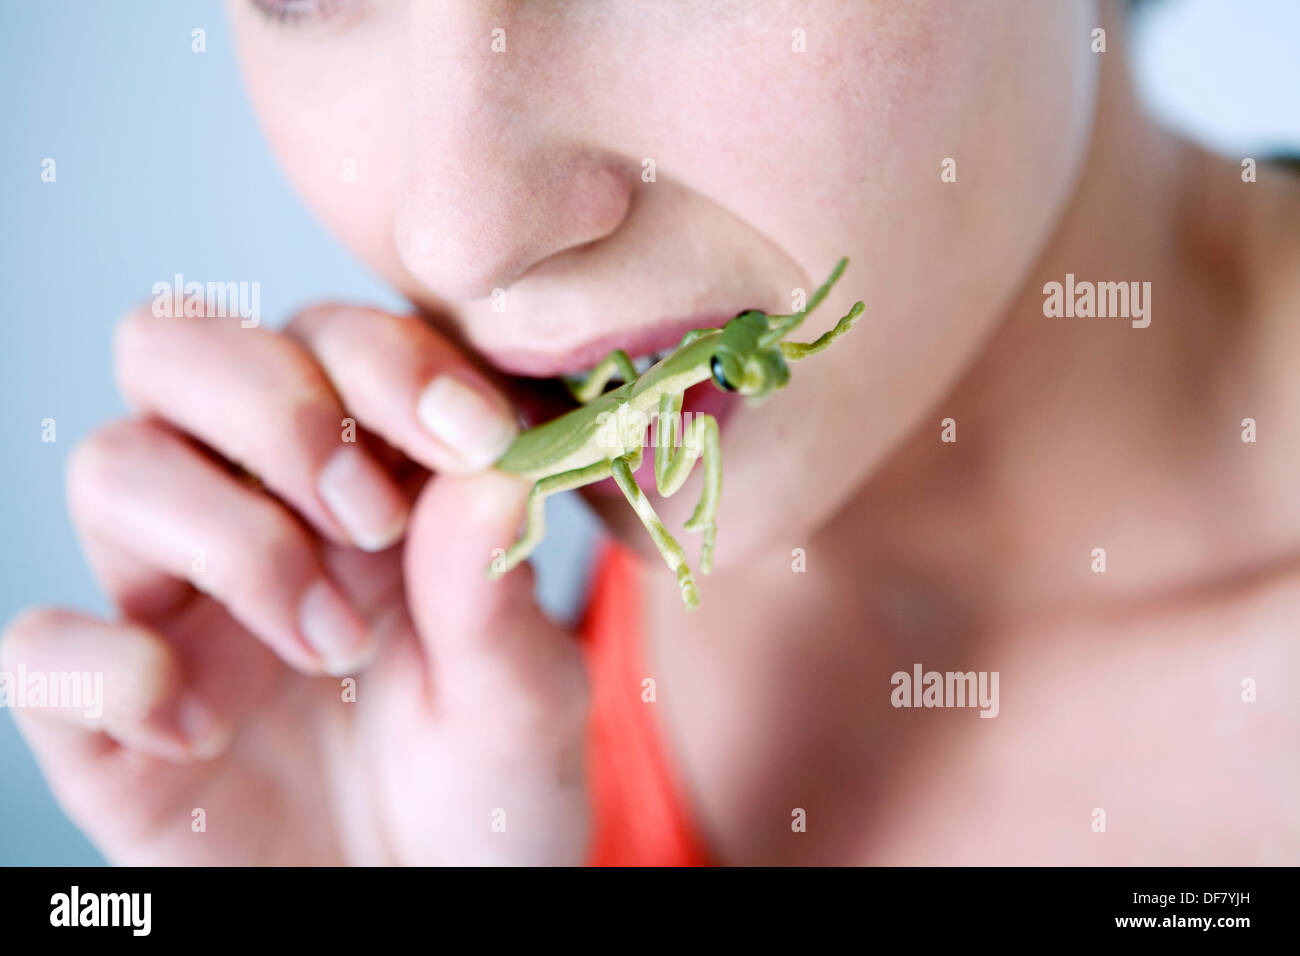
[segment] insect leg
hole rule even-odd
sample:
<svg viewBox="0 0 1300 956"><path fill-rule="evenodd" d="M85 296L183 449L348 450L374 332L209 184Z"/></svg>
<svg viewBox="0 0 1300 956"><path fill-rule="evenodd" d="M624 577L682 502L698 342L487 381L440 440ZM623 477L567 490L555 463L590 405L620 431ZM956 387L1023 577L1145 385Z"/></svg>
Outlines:
<svg viewBox="0 0 1300 956"><path fill-rule="evenodd" d="M685 525L687 531L704 531L701 553L701 572L711 574L713 553L716 541L716 515L721 489L721 459L718 426L714 416L697 414L683 431L682 447L674 448L682 402L682 393L665 394L660 398L655 451L655 474L657 490L662 497L670 497L679 490L692 471L697 458L704 457L704 487L695 511Z"/></svg>
<svg viewBox="0 0 1300 956"><path fill-rule="evenodd" d="M704 335L717 332L717 328L702 328L690 330L686 333L678 344L678 348L686 346Z"/></svg>
<svg viewBox="0 0 1300 956"><path fill-rule="evenodd" d="M624 350L619 349L614 351L593 368L589 376L580 382L569 386L570 392L577 401L586 404L602 394L610 379L616 374L620 374L625 384L635 381L638 375L630 358Z"/></svg>
<svg viewBox="0 0 1300 956"><path fill-rule="evenodd" d="M611 473L611 463L606 460L581 468L542 478L533 485L528 501L525 527L521 536L506 552L504 556L494 560L488 571L489 578L497 578L511 570L528 557L543 538L545 531L544 508L545 499L552 494L584 486L609 477Z"/></svg>
<svg viewBox="0 0 1300 956"><path fill-rule="evenodd" d="M695 455L703 457L704 471L704 486L695 510L683 527L688 531L703 531L700 565L702 573L711 574L716 537L716 514L720 499L722 480L719 430L716 419L710 415L697 415L692 419L685 442L687 447L697 449Z"/></svg>
<svg viewBox="0 0 1300 956"><path fill-rule="evenodd" d="M698 607L698 594L683 549L667 530L643 492L637 484L627 456L612 461L613 477L636 512L670 569L676 573L683 600L688 610Z"/></svg>
<svg viewBox="0 0 1300 956"><path fill-rule="evenodd" d="M692 472L696 461L703 456L705 472L704 488L694 513L684 526L687 531L704 531L701 553L701 572L711 574L713 553L716 541L716 513L721 491L721 459L718 426L714 416L697 414L684 429L681 447L675 447L683 395L665 393L660 400L655 451L655 474L657 490L662 497L670 497L678 491Z"/></svg>
<svg viewBox="0 0 1300 956"><path fill-rule="evenodd" d="M670 497L679 489L691 472L695 459L699 457L699 448L684 441L682 447L676 447L679 434L683 396L681 392L671 393L666 392L661 395L656 426L654 455L656 488L661 496Z"/></svg>

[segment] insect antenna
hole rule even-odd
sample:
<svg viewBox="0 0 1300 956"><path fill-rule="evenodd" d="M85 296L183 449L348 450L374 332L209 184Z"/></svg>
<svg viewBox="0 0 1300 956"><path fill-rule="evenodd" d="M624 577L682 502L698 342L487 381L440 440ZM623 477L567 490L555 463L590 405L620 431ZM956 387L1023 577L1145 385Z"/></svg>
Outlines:
<svg viewBox="0 0 1300 956"><path fill-rule="evenodd" d="M845 316L838 321L834 328L809 343L787 342L782 340L780 347L783 357L788 360L799 360L823 351L834 341L850 329L866 308L863 301L858 301Z"/></svg>
<svg viewBox="0 0 1300 956"><path fill-rule="evenodd" d="M771 327L758 338L758 344L761 348L770 346L798 328L808 314L812 311L825 299L848 265L849 259L845 257L839 260L829 277L815 292L802 311L785 316L769 316Z"/></svg>

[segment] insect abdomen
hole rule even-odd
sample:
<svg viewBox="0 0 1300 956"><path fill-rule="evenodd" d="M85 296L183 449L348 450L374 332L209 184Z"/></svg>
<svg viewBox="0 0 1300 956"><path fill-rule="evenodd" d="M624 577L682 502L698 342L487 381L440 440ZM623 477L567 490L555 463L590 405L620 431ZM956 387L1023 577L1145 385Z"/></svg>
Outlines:
<svg viewBox="0 0 1300 956"><path fill-rule="evenodd" d="M570 411L551 421L527 430L517 437L496 465L497 469L526 477L539 478L586 466L607 458L616 457L617 449L602 449L597 440L602 427L601 419L602 413L616 414L631 387L625 385L601 396L584 406Z"/></svg>

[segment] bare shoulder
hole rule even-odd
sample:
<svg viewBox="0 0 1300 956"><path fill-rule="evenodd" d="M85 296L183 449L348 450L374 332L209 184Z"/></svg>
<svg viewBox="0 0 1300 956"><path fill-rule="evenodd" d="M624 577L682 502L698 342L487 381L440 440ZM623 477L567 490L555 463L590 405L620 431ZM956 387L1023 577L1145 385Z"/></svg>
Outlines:
<svg viewBox="0 0 1300 956"><path fill-rule="evenodd" d="M1248 231L1245 237L1248 253L1247 274L1262 306L1289 309L1291 325L1296 325L1297 309L1300 304L1300 155L1293 161L1262 162L1257 166L1255 183L1245 190Z"/></svg>
<svg viewBox="0 0 1300 956"><path fill-rule="evenodd" d="M1215 155L1189 146L1184 171L1181 250L1203 291L1201 302L1217 323L1216 333L1234 357L1239 377L1234 396L1253 409L1269 404L1274 436L1300 449L1300 378L1294 371L1300 360L1300 162L1250 157L1233 158Z"/></svg>
<svg viewBox="0 0 1300 956"><path fill-rule="evenodd" d="M956 735L914 773L925 779L898 780L914 799L896 810L888 829L890 838L876 844L872 857L883 861L1203 865L1293 864L1300 855L1300 711L1300 645L1293 622L1300 619L1300 567L1286 567L1216 590L1167 601L1157 608L1106 611L1025 624L990 644L988 657L998 665L1000 705L996 719L955 721Z"/></svg>
<svg viewBox="0 0 1300 956"><path fill-rule="evenodd" d="M1215 154L1184 143L1183 187L1184 205L1181 218L1195 259L1247 290L1273 285L1288 278L1282 274L1300 262L1300 155L1293 160L1244 157L1237 159Z"/></svg>

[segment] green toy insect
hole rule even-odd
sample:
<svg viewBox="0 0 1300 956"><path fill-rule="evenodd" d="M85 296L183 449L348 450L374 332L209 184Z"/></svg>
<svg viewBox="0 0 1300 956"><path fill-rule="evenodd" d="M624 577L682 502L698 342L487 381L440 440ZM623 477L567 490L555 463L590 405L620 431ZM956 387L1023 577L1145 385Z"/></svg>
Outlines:
<svg viewBox="0 0 1300 956"><path fill-rule="evenodd" d="M677 580L687 609L698 607L698 593L682 547L667 530L633 476L641 463L650 411L657 411L654 467L657 490L662 497L672 496L686 481L699 457L704 458L704 487L697 506L684 526L687 531L702 531L701 571L710 574L716 538L716 516L722 481L718 425L713 415L695 414L685 429L680 427L683 393L690 387L711 378L718 388L746 396L755 405L789 382L788 360L798 360L821 352L851 328L866 307L860 300L832 329L810 343L783 342L824 299L849 263L844 257L800 312L773 316L754 309L742 312L721 328L690 330L674 352L638 376L626 351L616 349L571 390L582 406L521 434L494 467L535 481L529 498L525 528L519 539L487 569L490 577L499 577L526 559L544 537L544 501L550 495L588 485L612 476L641 520ZM603 389L617 373L625 383L607 392Z"/></svg>

